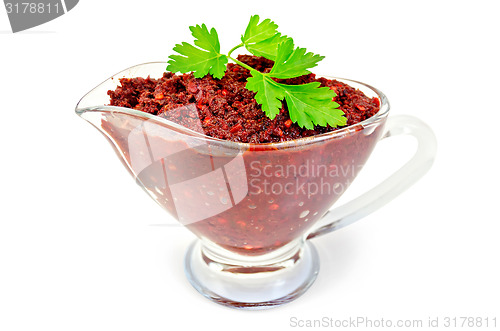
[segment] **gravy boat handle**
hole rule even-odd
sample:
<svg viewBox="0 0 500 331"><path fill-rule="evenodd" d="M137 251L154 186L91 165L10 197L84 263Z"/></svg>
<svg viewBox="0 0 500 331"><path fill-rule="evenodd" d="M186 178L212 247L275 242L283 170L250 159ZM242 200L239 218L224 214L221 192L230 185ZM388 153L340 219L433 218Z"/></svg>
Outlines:
<svg viewBox="0 0 500 331"><path fill-rule="evenodd" d="M398 170L389 177L370 190L356 198L338 207L332 209L326 212L321 219L306 237L306 239L311 239L339 229L351 224L375 211L389 202L402 193L420 179L431 167L435 158L437 147L437 143L436 138L431 128L426 124L416 117L404 115L396 115L398 116L389 117L386 124L386 132L381 139L403 135L409 135L413 136L417 139L418 145L416 152L411 159Z"/></svg>

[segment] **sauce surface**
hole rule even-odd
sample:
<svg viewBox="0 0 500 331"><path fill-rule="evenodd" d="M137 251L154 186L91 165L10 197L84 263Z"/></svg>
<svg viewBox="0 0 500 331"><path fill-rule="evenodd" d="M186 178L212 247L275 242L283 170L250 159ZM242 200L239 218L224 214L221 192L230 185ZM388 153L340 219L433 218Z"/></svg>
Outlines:
<svg viewBox="0 0 500 331"><path fill-rule="evenodd" d="M250 74L249 70L235 64L229 63L224 78L218 80L208 75L199 79L190 74L176 75L167 71L160 79L144 78L126 78L120 79L121 86L107 92L110 97L110 105L130 108L139 110L162 117L201 133L220 139L248 143L264 143L281 142L337 130L339 128L316 126L313 131L302 128L290 120L287 108L284 102L280 113L272 120L268 118L254 98L255 93L245 88L246 81ZM298 85L317 81L335 91L338 96L334 98L347 118L347 126L360 122L378 113L380 103L377 98L369 98L359 91L341 82L320 77L311 74L291 79L277 81L287 84ZM262 72L268 72L274 63L264 58L241 54L237 59Z"/></svg>

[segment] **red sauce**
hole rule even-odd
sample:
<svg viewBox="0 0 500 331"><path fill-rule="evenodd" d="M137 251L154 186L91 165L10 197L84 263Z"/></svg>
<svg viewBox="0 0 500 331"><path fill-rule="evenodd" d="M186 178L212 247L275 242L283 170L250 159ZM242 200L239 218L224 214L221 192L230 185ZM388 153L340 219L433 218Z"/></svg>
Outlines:
<svg viewBox="0 0 500 331"><path fill-rule="evenodd" d="M120 79L121 85L114 91L109 91L111 105L136 109L162 117L204 134L221 139L249 143L260 143L281 142L328 132L338 129L330 127L317 127L313 130L304 129L291 122L284 102L280 113L272 121L263 113L260 106L254 99L255 93L245 89L246 80L250 75L248 70L238 65L229 63L224 77L220 81L209 75L197 80L192 74L176 75L167 71L161 79L142 78ZM379 109L379 100L375 98L368 98L361 92L341 82L324 78L316 78L314 74L279 81L288 84L297 85L317 81L335 91L337 95L335 99L348 118L347 125L352 125L373 116ZM260 71L265 72L271 69L273 62L262 57L239 55L239 60ZM181 107L189 104L197 105L195 107Z"/></svg>
<svg viewBox="0 0 500 331"><path fill-rule="evenodd" d="M233 141L256 143L248 145L248 149L238 156L224 154L224 148L216 155L208 150L188 148L182 139L164 139L161 134L147 136L147 143L150 149L183 152L149 159L154 151L142 153L147 166L138 170L133 167L134 139L130 132L141 126L142 119L132 116L103 115L103 127L114 139L126 162L134 171L140 184L154 194L156 201L182 223L181 215L188 216L190 210L194 214L207 211L207 217L195 222L184 223L194 233L232 251L248 255L258 255L277 249L306 233L311 227L331 206L347 188L365 162L383 132L383 122L372 131L357 125L341 136L305 146L301 145L279 150L270 146L259 146L258 143L280 142L336 130L331 127L317 127L313 130L302 129L290 121L286 108L273 120L268 119L253 98L254 93L244 88L249 71L237 65L229 64L225 77L219 81L209 76L196 80L191 74L177 75L166 73L159 79L143 78L121 79L121 86L109 93L112 105L136 109L163 117L210 136ZM375 114L379 109L379 99L367 97L361 92L341 82L316 77L312 74L285 81L291 85L316 81L335 90L338 95L335 99L348 118L348 126L357 123ZM239 56L240 60L261 71L269 70L273 63L263 58ZM197 182L179 192L172 191L177 181L197 177ZM225 167L224 180L204 176ZM234 172L226 166L237 158L240 164ZM181 201L188 205L187 211L179 212L179 204L174 201ZM249 191L237 197L244 188ZM143 133L139 130L137 136L141 139ZM232 195L228 199L228 189Z"/></svg>

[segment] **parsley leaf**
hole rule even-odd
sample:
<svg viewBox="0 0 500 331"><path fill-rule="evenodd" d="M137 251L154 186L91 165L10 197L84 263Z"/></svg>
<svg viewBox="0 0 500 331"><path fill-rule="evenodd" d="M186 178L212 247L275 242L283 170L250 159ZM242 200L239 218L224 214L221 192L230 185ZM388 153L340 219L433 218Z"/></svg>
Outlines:
<svg viewBox="0 0 500 331"><path fill-rule="evenodd" d="M266 19L259 23L260 19L258 15L253 15L250 19L249 23L243 36L242 34L241 40L246 49L255 56L262 56L268 59L272 60L276 59L278 43L279 44L291 38L283 36L276 30L279 26L269 19Z"/></svg>
<svg viewBox="0 0 500 331"><path fill-rule="evenodd" d="M246 88L256 93L255 97L256 101L260 104L262 109L270 119L274 119L279 113L282 106L281 100L285 97L284 90L279 87L277 82L271 79L267 76L256 70L252 69L251 71L251 77L247 78Z"/></svg>
<svg viewBox="0 0 500 331"><path fill-rule="evenodd" d="M286 102L291 120L300 126L309 129L314 129L315 125L325 126L328 125L335 127L341 125L345 125L347 120L342 110L338 109L339 104L331 100L336 96L335 92L327 87L320 87L320 83L316 82L300 85L292 85L282 84L275 81L268 75L252 69L251 76L247 80L246 88L256 93L255 98L258 103L261 104L263 110L270 119L274 119L280 111L282 107L283 98Z"/></svg>
<svg viewBox="0 0 500 331"><path fill-rule="evenodd" d="M335 92L327 87L320 87L319 81L300 85L294 85L278 84L285 92L285 98L291 120L300 126L309 129L314 129L314 125L325 126L329 125L333 127L345 125L347 121L342 110L338 108L339 104L331 100L336 96Z"/></svg>
<svg viewBox="0 0 500 331"><path fill-rule="evenodd" d="M210 73L216 78L223 78L228 60L226 55L220 54L220 44L216 30L213 28L209 31L205 24L189 27L195 39L194 43L197 47L185 42L175 45L174 50L181 55L171 55L167 69L172 72L180 72L184 73L193 71L196 78L200 78Z"/></svg>
<svg viewBox="0 0 500 331"><path fill-rule="evenodd" d="M284 79L296 77L312 73L308 69L316 66L317 62L321 61L324 57L310 52L306 53L306 49L298 47L294 49L293 39L289 39L277 45L277 56L274 65L269 73L270 76L277 78Z"/></svg>

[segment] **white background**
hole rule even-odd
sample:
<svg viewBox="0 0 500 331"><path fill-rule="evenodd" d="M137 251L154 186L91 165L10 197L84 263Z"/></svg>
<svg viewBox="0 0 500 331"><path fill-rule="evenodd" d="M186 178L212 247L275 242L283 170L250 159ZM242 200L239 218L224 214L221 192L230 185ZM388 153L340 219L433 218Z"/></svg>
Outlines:
<svg viewBox="0 0 500 331"><path fill-rule="evenodd" d="M492 1L376 1L263 1L241 2L207 1L82 1L69 13L53 21L22 33L12 34L4 8L0 8L0 108L1 112L0 153L0 330L176 330L181 327L195 330L290 330L290 318L313 319L328 317L336 319L363 316L373 319L422 319L467 316L496 318L500 328L499 218L498 205L500 130L499 2ZM183 253L195 237L185 228L151 225L165 222L167 215L136 186L108 144L98 132L74 113L75 104L86 92L111 75L134 64L167 59L175 43L192 40L187 26L202 23L217 27L224 51L236 44L252 13L271 18L302 47L326 56L315 72L363 81L378 87L389 97L393 114L409 114L419 117L434 129L440 146L434 167L421 181L380 210L349 227L315 240L323 264L317 281L303 297L280 308L254 312L232 310L210 302L193 289L183 274ZM403 163L411 154L415 142L404 138L381 143L345 199L365 190Z"/></svg>

